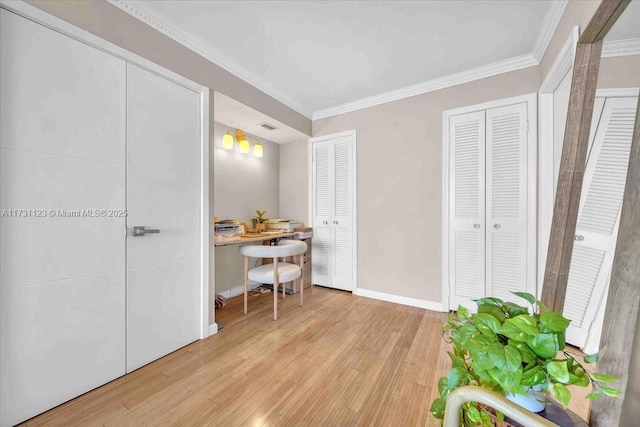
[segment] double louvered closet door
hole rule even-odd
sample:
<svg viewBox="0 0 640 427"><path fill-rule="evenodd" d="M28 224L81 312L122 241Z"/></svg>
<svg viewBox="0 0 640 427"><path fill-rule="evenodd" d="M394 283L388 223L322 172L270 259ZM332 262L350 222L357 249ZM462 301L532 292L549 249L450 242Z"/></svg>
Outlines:
<svg viewBox="0 0 640 427"><path fill-rule="evenodd" d="M515 300L510 291L527 291L527 215L528 161L527 102L469 113L449 116L449 272L449 306L454 310L459 304L471 308L475 307L474 299L491 296L507 300Z"/></svg>

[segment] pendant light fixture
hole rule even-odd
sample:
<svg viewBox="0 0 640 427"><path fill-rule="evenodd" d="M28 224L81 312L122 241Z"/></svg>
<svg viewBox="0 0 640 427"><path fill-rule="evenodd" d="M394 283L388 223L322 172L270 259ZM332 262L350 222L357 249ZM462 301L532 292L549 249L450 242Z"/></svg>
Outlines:
<svg viewBox="0 0 640 427"><path fill-rule="evenodd" d="M235 141L237 141L239 146L238 151L241 153L246 154L250 152L251 148L250 144L249 139L255 139L256 142L254 146L253 152L255 157L263 157L263 147L260 143L258 139L251 137L247 137L241 129L237 129L235 132ZM222 141L222 147L227 150L233 149L234 145L234 136L231 131L227 131L223 136Z"/></svg>
<svg viewBox="0 0 640 427"><path fill-rule="evenodd" d="M257 157L262 157L263 155L263 149L262 145L258 142L254 145L254 156Z"/></svg>

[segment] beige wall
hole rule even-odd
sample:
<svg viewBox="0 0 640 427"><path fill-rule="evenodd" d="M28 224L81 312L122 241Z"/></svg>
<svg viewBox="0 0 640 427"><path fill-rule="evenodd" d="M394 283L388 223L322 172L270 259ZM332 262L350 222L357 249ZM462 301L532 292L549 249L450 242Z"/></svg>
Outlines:
<svg viewBox="0 0 640 427"><path fill-rule="evenodd" d="M640 55L635 55L631 56L602 58L598 78L598 88L621 88L640 87Z"/></svg>
<svg viewBox="0 0 640 427"><path fill-rule="evenodd" d="M103 0L80 1L74 0L26 0L26 2L44 11L138 55L211 89L218 91L285 124L306 134L311 134L311 121L307 118L225 70L118 8Z"/></svg>
<svg viewBox="0 0 640 427"><path fill-rule="evenodd" d="M295 219L305 224L308 224L308 164L307 156L308 148L308 140L303 140L281 145L280 148L280 202L279 206L281 218L286 218Z"/></svg>
<svg viewBox="0 0 640 427"><path fill-rule="evenodd" d="M239 153L236 149L227 151L221 147L222 136L229 130L236 131L216 122L214 126L214 134L211 146L214 153L214 207L212 215L224 219L236 219L250 223L257 209L267 211L266 218L279 218L279 166L280 160L279 145L260 138L264 151L263 158L255 158L252 153L246 154ZM243 265L238 245L215 248L215 293L221 293L243 285Z"/></svg>
<svg viewBox="0 0 640 427"><path fill-rule="evenodd" d="M388 294L436 302L441 302L442 136L442 117L445 110L536 92L540 83L538 67L533 67L349 113L314 121L313 136L320 136L352 129L357 130L358 276L358 287Z"/></svg>

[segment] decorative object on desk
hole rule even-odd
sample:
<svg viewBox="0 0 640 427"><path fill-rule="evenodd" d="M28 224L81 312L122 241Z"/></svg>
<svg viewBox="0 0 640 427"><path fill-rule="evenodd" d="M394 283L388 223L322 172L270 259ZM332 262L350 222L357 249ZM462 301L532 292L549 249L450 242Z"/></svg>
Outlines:
<svg viewBox="0 0 640 427"><path fill-rule="evenodd" d="M514 303L491 297L476 300L478 311L475 315L460 305L456 314L451 314L448 321L443 326L443 331L453 344L453 352L447 352L453 364L447 376L440 379L437 385L441 396L432 403L430 411L436 418L443 418L447 396L456 388L467 385L478 385L515 401L514 394L518 399L525 398L532 391L532 403L544 403L533 410L543 410L545 401L537 402L543 395L537 395L531 390L536 387L541 393L549 392L565 409L572 395L565 385L576 385L585 387L592 383L594 390L586 398L595 399L603 395L615 397L621 393L617 390L601 384L618 380L609 376L587 371L574 355L565 350L565 332L570 322L560 314L546 309L533 295L521 292L513 292L528 302L532 310ZM463 418L466 425L493 426L491 415L479 409L475 402L469 402L463 406ZM583 357L585 363L596 362L597 354ZM501 422L501 414L496 414Z"/></svg>
<svg viewBox="0 0 640 427"><path fill-rule="evenodd" d="M235 132L235 139L238 144L239 148L239 152L246 154L250 152L250 144L249 139L255 140L254 151L254 157L263 157L263 147L260 143L260 141L256 138L245 135L241 129L237 129ZM223 136L222 141L222 145L223 149L229 150L233 149L234 145L234 135L232 135L231 131L227 131Z"/></svg>

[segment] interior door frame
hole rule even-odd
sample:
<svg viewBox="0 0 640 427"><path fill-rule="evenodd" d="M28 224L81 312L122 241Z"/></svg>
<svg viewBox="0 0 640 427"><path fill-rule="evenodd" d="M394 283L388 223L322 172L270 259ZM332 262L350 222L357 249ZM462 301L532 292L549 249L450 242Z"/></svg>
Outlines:
<svg viewBox="0 0 640 427"><path fill-rule="evenodd" d="M527 281L527 292L535 293L536 283L537 258L536 253L537 243L536 239L537 223L537 119L537 92L524 95L517 96L449 110L443 111L442 138L442 276L442 282L441 286L443 311L448 311L457 307L450 307L449 264L449 251L450 247L449 240L449 193L450 189L449 176L450 169L449 130L450 117L452 116L520 103L527 103L527 118L528 126L527 137L528 141L527 154L528 179L527 184L527 269L526 273Z"/></svg>
<svg viewBox="0 0 640 427"><path fill-rule="evenodd" d="M200 136L201 142L200 157L200 202L201 206L200 215L201 230L200 235L200 286L201 290L200 295L200 338L203 339L217 332L217 327L210 330L209 319L209 247L210 243L209 232L209 124L209 88L196 83L181 76L144 58L96 36L24 2L10 2L6 0L0 0L1 7L39 24L135 65L200 94ZM126 236L126 228L122 235Z"/></svg>
<svg viewBox="0 0 640 427"><path fill-rule="evenodd" d="M358 259L357 252L357 164L356 160L357 156L356 146L357 148L356 130L352 129L347 131L326 135L309 138L307 147L308 155L307 169L308 175L308 225L313 227L313 143L337 138L345 136L351 136L353 144L352 149L352 170L353 174L352 181L352 241L353 255L352 266L353 288L351 291L354 295L357 293L358 286L357 273L357 263Z"/></svg>

